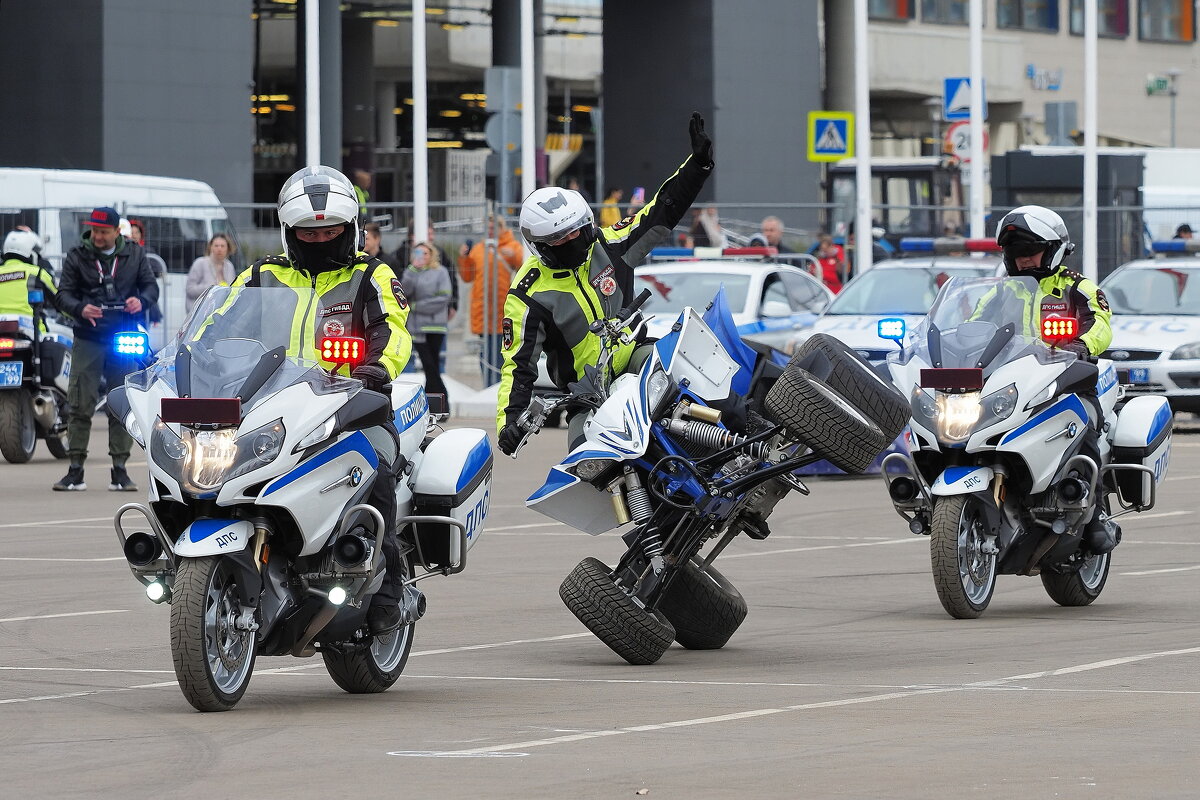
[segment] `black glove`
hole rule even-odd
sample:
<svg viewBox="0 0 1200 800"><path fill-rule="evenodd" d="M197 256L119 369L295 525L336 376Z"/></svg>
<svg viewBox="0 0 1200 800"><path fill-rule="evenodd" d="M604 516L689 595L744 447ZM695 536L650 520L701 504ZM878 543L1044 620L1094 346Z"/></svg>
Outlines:
<svg viewBox="0 0 1200 800"><path fill-rule="evenodd" d="M504 426L500 431L497 437L498 445L501 451L506 455L513 455L521 441L523 433L516 424L510 423Z"/></svg>
<svg viewBox="0 0 1200 800"><path fill-rule="evenodd" d="M361 381L366 389L388 394L391 377L385 368L378 364L367 364L353 368L350 377Z"/></svg>
<svg viewBox="0 0 1200 800"><path fill-rule="evenodd" d="M714 163L714 146L711 139L704 130L704 120L699 112L693 112L689 125L689 133L694 157L698 166L706 170L711 169Z"/></svg>

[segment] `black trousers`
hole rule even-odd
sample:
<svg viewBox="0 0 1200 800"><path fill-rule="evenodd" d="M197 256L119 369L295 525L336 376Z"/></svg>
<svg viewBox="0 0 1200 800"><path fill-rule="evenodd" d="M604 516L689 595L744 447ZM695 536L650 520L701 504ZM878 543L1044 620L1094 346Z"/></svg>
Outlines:
<svg viewBox="0 0 1200 800"><path fill-rule="evenodd" d="M378 471L366 502L379 511L386 523L382 546L387 574L380 588L372 599L394 603L399 601L403 591L402 548L396 525L397 512L396 503L397 478L404 466L399 450L396 430L393 423L371 428L363 431L379 457Z"/></svg>
<svg viewBox="0 0 1200 800"><path fill-rule="evenodd" d="M425 386L427 394L442 394L449 403L448 393L440 372L440 360L445 334L439 333L425 333L425 342L414 342L414 347L419 355L425 376Z"/></svg>

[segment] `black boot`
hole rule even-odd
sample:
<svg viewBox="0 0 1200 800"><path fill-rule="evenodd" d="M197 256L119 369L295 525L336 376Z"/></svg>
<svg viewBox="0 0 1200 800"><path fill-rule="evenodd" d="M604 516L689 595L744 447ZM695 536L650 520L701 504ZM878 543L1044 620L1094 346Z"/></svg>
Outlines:
<svg viewBox="0 0 1200 800"><path fill-rule="evenodd" d="M375 636L385 635L399 628L402 620L402 615L398 602L394 599L376 596L367 614L367 623L371 634Z"/></svg>
<svg viewBox="0 0 1200 800"><path fill-rule="evenodd" d="M1107 514L1098 510L1090 523L1086 527L1083 534L1083 541L1087 550L1097 555L1109 553L1120 543L1122 534L1120 526L1108 518Z"/></svg>

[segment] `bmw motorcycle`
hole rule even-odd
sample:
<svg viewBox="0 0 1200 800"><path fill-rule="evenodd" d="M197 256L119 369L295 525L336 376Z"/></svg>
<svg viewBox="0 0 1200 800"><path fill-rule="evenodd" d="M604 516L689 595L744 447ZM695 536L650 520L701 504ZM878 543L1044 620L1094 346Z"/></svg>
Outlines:
<svg viewBox="0 0 1200 800"><path fill-rule="evenodd" d="M45 317L43 292L39 289L28 293L33 315L0 315L0 453L8 463L25 463L31 459L38 439L43 439L49 452L59 460L67 457L66 425L67 419L67 393L73 336L70 328Z"/></svg>
<svg viewBox="0 0 1200 800"><path fill-rule="evenodd" d="M351 366L365 354L365 341L354 337L321 336L324 312L315 292L286 289L214 287L203 297L175 340L154 363L109 394L109 411L148 453L149 503L127 503L115 514L116 531L131 571L154 603L169 603L171 648L178 682L187 700L200 711L230 710L246 692L257 656L308 656L319 652L333 681L348 693L373 693L387 690L402 673L427 602L416 583L428 577L462 572L468 552L481 535L489 506L493 453L483 430L458 429L432 435L437 427L422 386L396 382L389 396L364 389L361 382L325 371L316 360ZM391 480L397 474L395 525L402 540L402 625L388 635L371 635L365 614L388 569L383 554L384 518L367 500L374 480ZM145 517L150 530L126 533L125 518L130 512ZM383 426L391 419L398 434Z"/></svg>
<svg viewBox="0 0 1200 800"><path fill-rule="evenodd" d="M887 456L884 477L891 500L913 533L930 535L932 570L937 594L945 610L955 618L978 618L990 604L998 574L1039 575L1049 597L1064 607L1088 605L1101 594L1110 572L1111 552L1093 553L1082 536L1098 508L1101 521L1152 508L1169 463L1172 415L1164 397L1137 397L1115 410L1121 391L1111 361L1093 361L1057 347L1077 337L1077 319L1042 315L1037 281L1029 277L953 279L944 285L926 318L888 361L894 383L910 394L914 451ZM1098 446L1089 450L1084 433L1097 403L1104 420Z"/></svg>
<svg viewBox="0 0 1200 800"><path fill-rule="evenodd" d="M721 292L704 317L687 307L668 336L641 348L642 366L613 378L610 369L615 351L635 343L635 314L649 293L645 291L630 307L592 327L601 339L601 359L565 397L536 399L518 421L527 436L541 427L546 415L560 408L587 414L583 441L550 470L545 482L527 499L527 507L594 536L630 524L622 538L628 547L613 569L593 557L582 560L560 585L560 596L567 608L613 651L631 664L655 664L674 640L690 650L722 648L747 616L747 602L712 563L739 534L761 541L771 533L767 520L777 503L790 492L809 493L794 471L825 457L849 472L861 472L893 440L907 418L907 404L854 354L826 336L796 356L784 369L768 370L764 358L742 345ZM861 410L874 404L900 409L900 418L884 422ZM740 401L768 383L760 414Z"/></svg>

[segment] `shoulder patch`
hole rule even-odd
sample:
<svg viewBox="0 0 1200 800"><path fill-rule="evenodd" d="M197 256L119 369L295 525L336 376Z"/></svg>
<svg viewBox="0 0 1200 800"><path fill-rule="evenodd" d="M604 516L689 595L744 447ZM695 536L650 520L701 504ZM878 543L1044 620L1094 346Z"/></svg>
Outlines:
<svg viewBox="0 0 1200 800"><path fill-rule="evenodd" d="M1104 293L1101 289L1097 288L1095 297L1097 305L1102 311L1109 312L1110 308L1109 304Z"/></svg>
<svg viewBox="0 0 1200 800"><path fill-rule="evenodd" d="M533 266L521 280L516 287L519 292L527 294L529 290L540 277L540 270Z"/></svg>
<svg viewBox="0 0 1200 800"><path fill-rule="evenodd" d="M513 322L510 318L506 317L502 320L502 342L504 350L511 350L514 342L514 333Z"/></svg>
<svg viewBox="0 0 1200 800"><path fill-rule="evenodd" d="M403 290L401 280L394 276L391 280L391 289L396 300L402 310L408 309L408 300Z"/></svg>
<svg viewBox="0 0 1200 800"><path fill-rule="evenodd" d="M611 230L620 230L627 227L633 223L633 216L627 216L611 226Z"/></svg>

